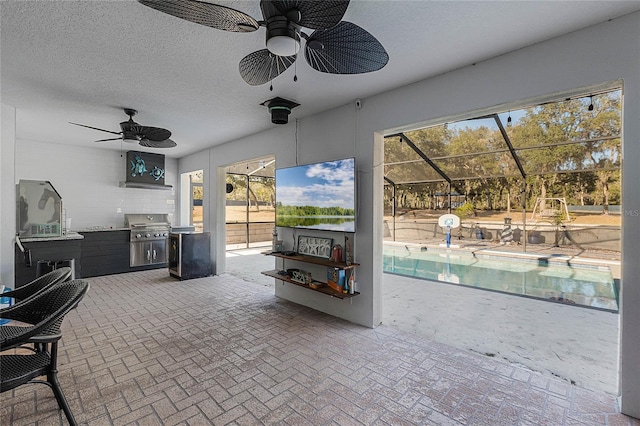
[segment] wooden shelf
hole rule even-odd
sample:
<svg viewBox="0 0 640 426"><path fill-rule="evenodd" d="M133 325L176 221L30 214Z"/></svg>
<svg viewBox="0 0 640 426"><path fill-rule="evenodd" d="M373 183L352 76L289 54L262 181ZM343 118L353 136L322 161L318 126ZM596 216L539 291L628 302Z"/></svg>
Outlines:
<svg viewBox="0 0 640 426"><path fill-rule="evenodd" d="M314 283L325 284L321 287L317 288L313 288L308 285L304 284L294 281L287 275L280 275L278 270L262 271L261 273L270 277L286 282L311 290L325 294L334 297L341 299L348 299L360 294L359 292L354 292L353 294L337 292L324 283L319 281L313 280ZM279 257L283 257L288 259L290 258L295 258L291 256L283 256L276 256ZM301 257L309 257L307 256L298 256ZM293 260L299 260L298 258ZM324 260L323 258L318 260ZM329 263L335 263L334 261ZM264 253L267 254L272 254L270 253ZM279 255L281 254L277 253Z"/></svg>
<svg viewBox="0 0 640 426"><path fill-rule="evenodd" d="M336 268L337 269L351 269L360 266L358 263L352 263L348 265L344 262L334 262L329 259L305 255L298 254L290 255L286 255L282 253L278 252L264 252L263 254L290 260L319 265Z"/></svg>

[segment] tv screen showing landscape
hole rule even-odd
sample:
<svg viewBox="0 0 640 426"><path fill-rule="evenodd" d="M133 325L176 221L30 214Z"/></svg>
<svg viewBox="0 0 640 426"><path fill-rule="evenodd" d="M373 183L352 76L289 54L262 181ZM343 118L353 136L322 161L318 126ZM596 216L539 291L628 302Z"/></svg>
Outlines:
<svg viewBox="0 0 640 426"><path fill-rule="evenodd" d="M354 158L339 160L280 169L276 169L276 226L347 232L355 232L355 163Z"/></svg>

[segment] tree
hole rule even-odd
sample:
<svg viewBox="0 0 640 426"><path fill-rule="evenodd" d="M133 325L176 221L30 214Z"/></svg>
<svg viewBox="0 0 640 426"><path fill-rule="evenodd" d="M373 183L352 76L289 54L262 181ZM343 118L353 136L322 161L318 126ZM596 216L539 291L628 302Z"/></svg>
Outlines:
<svg viewBox="0 0 640 426"><path fill-rule="evenodd" d="M527 181L522 183L520 171L498 128L481 121L486 119L470 120L468 127L460 127L467 121L449 125L435 126L406 133L421 151L454 181L453 186L462 190L467 200L490 209L505 208L510 211L512 198L531 207L537 198L562 195L575 204L595 203L607 206L614 199L619 203L620 185L621 143L619 136L621 125L621 92L615 91L588 97L544 104L518 111L519 120L506 130L516 153L527 175ZM430 207L438 190L433 190L445 181L419 155L397 137L385 140L385 175L394 182L408 184L396 187L399 206L418 208L424 206ZM522 189L525 184L531 189L524 200ZM418 187L416 182L432 182ZM591 111L588 107L590 102L595 106Z"/></svg>
<svg viewBox="0 0 640 426"><path fill-rule="evenodd" d="M248 213L249 218L249 222L265 220L275 207L275 178L266 176L249 176L241 174L232 174L230 173L226 175L226 183L232 185L234 189L232 192L227 194L227 200L242 201L246 206L245 213ZM266 211L267 215L258 215L261 211L265 213L265 210L261 210L261 206L269 206ZM236 214L240 214L243 212L236 210Z"/></svg>

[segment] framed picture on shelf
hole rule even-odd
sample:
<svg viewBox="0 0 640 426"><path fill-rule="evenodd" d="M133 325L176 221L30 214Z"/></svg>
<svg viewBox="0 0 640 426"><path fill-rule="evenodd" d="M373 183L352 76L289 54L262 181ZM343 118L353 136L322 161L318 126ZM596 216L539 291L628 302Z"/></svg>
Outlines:
<svg viewBox="0 0 640 426"><path fill-rule="evenodd" d="M304 255L312 256L329 259L331 255L333 239L328 238L305 236L300 235L298 238L298 253Z"/></svg>

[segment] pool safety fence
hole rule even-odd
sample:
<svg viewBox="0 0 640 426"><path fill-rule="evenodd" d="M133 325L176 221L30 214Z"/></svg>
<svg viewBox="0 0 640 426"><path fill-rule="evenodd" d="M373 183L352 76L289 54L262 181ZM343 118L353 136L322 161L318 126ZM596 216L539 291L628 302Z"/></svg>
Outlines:
<svg viewBox="0 0 640 426"><path fill-rule="evenodd" d="M534 245L548 245L620 252L621 242L621 230L620 226L602 225L583 225L565 224L557 226L549 223L526 224L526 243ZM505 223L497 222L479 222L463 221L460 227L452 231L452 242L458 241L467 242L488 242L518 244L524 244L525 230L521 223L510 223L508 229ZM416 243L421 241L426 242L441 239L444 243L446 236L446 231L439 227L436 219L396 220L395 224L389 220L384 220L384 238L388 241L407 242ZM505 233L509 234L508 241L505 241Z"/></svg>

